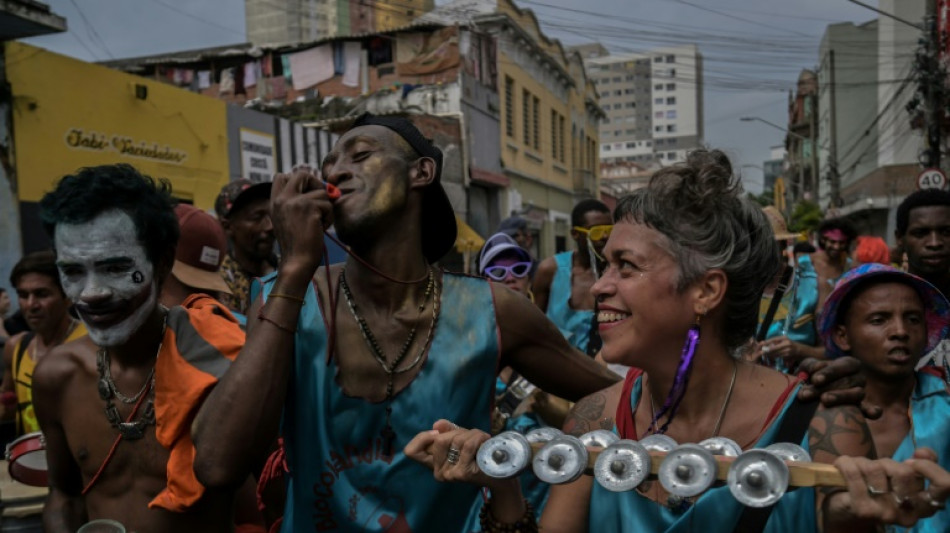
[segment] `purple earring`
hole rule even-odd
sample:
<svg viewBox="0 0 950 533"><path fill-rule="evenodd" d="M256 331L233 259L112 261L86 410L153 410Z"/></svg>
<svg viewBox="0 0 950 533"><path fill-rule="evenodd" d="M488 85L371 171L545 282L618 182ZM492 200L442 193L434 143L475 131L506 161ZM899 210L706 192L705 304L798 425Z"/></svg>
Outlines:
<svg viewBox="0 0 950 533"><path fill-rule="evenodd" d="M685 394L692 369L694 358L700 339L700 324L703 314L698 314L694 324L689 328L682 351L674 381L670 390L660 410L654 416L650 427L653 428L653 433L664 434L672 421ZM657 421L668 412L669 412L666 422L657 430Z"/></svg>

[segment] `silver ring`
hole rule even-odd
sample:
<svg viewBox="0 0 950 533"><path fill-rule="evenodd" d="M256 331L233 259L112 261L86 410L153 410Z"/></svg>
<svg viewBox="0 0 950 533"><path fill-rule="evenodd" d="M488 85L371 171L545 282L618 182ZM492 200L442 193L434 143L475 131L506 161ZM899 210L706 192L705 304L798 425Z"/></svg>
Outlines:
<svg viewBox="0 0 950 533"><path fill-rule="evenodd" d="M905 508L909 506L912 507L911 498L908 496L901 496L896 492L892 491L891 493L893 497L896 504L901 508Z"/></svg>
<svg viewBox="0 0 950 533"><path fill-rule="evenodd" d="M763 345L761 349L762 352L764 353L768 353L770 350L769 346L765 345Z"/></svg>
<svg viewBox="0 0 950 533"><path fill-rule="evenodd" d="M887 492L889 491L876 489L876 488L869 484L868 483L867 488L868 494L872 496L878 496L883 495L889 493Z"/></svg>
<svg viewBox="0 0 950 533"><path fill-rule="evenodd" d="M460 458L460 450L450 447L447 454L446 458L446 462L453 465L458 463Z"/></svg>
<svg viewBox="0 0 950 533"><path fill-rule="evenodd" d="M934 499L929 489L924 492L926 502L934 509L941 509L941 510L946 508L946 502L940 502Z"/></svg>

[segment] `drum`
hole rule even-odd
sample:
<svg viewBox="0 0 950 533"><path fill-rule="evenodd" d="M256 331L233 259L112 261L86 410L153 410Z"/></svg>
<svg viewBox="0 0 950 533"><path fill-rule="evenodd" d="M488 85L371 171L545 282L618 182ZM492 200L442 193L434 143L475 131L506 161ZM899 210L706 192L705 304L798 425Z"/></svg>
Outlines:
<svg viewBox="0 0 950 533"><path fill-rule="evenodd" d="M16 482L9 478L7 465L4 461L0 461L0 533L43 533L42 516L43 507L48 493L48 487L32 487Z"/></svg>
<svg viewBox="0 0 950 533"><path fill-rule="evenodd" d="M39 487L48 487L47 469L48 471L45 449L45 442L40 432L25 434L7 445L5 456L7 461L9 461L8 470L10 477L14 480L27 485Z"/></svg>

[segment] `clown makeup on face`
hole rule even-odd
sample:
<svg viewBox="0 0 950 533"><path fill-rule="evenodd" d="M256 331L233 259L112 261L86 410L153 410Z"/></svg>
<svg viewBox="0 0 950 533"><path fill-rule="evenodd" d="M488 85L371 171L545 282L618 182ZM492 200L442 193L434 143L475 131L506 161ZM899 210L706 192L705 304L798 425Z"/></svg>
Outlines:
<svg viewBox="0 0 950 533"><path fill-rule="evenodd" d="M137 239L135 224L129 215L119 210L110 210L101 213L88 222L76 224L58 224L55 229L54 240L57 253L57 264L65 293L74 303L80 317L86 325L91 339L100 347L114 347L124 344L143 324L156 305L158 290L154 277L154 266L147 256L145 248Z"/></svg>

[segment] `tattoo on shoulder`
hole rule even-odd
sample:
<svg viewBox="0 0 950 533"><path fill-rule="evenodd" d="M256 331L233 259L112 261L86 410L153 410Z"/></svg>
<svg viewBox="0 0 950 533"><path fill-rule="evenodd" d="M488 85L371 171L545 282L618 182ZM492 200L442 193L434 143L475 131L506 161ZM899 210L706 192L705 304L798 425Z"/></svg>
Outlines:
<svg viewBox="0 0 950 533"><path fill-rule="evenodd" d="M612 429L613 425L613 419L602 416L606 403L606 393L600 392L584 398L576 404L569 414L564 424L565 432L575 436L579 436L594 429Z"/></svg>
<svg viewBox="0 0 950 533"><path fill-rule="evenodd" d="M871 433L859 409L853 406L832 409L818 409L813 417L809 430L809 446L813 457L820 453L829 454L832 458L844 455L855 455L859 453L873 459L876 455ZM860 450L850 449L856 445ZM847 449L840 449L843 444Z"/></svg>

